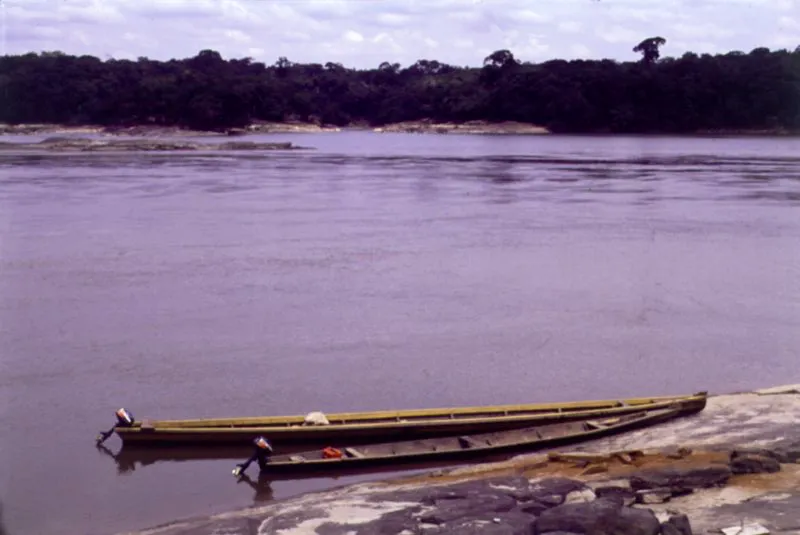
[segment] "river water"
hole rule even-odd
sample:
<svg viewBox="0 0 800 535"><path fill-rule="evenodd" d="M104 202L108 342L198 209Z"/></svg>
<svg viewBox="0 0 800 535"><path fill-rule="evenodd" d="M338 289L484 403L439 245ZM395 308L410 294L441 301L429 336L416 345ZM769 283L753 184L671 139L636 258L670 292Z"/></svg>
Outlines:
<svg viewBox="0 0 800 535"><path fill-rule="evenodd" d="M800 320L800 139L752 138L420 136L350 132L332 134L261 136L261 140L289 140L315 150L256 154L0 154L0 499L9 534L102 534L144 527L182 517L208 514L349 482L355 478L322 478L249 486L230 477L233 460L162 461L128 466L93 446L95 434L113 424L113 411L124 405L140 418L203 417L509 403L740 390L799 380ZM107 442L111 454L120 449L117 436Z"/></svg>

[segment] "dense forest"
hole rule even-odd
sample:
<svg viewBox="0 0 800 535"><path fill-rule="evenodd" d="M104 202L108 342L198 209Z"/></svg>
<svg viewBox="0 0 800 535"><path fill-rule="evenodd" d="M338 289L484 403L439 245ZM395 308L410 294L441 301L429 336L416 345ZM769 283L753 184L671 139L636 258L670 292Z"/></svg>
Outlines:
<svg viewBox="0 0 800 535"><path fill-rule="evenodd" d="M657 36L643 41L631 50L642 55L638 60L627 62L604 60L554 60L541 63L520 62L509 50L500 50L485 58L482 67L459 67L424 59L406 67L386 62L370 70L349 69L337 63L299 64L282 57L270 67L249 58L225 60L215 51L204 50L194 57L173 61L101 59L53 52L0 57L0 122L116 125L159 125L211 130L243 126L254 121L306 121L339 126L351 124L378 125L419 119L453 122L474 120L526 122L544 126L556 132L657 132L672 133L708 131L800 130L800 46L793 51L758 48L747 53L737 51L718 55L685 53L681 58L660 58L659 49L665 40Z"/></svg>

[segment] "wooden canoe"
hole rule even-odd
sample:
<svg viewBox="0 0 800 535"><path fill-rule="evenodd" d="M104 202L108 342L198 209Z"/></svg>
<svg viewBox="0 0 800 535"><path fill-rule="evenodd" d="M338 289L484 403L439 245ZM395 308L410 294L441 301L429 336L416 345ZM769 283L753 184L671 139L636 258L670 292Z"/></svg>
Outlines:
<svg viewBox="0 0 800 535"><path fill-rule="evenodd" d="M135 421L131 426L116 426L114 430L126 445L174 445L193 446L250 445L255 437L266 436L275 447L305 445L365 444L397 440L405 440L501 431L551 423L619 416L641 411L669 407L676 403L702 410L706 404L707 392L684 396L671 396L594 401L520 405L345 413L326 414L329 423L325 425L304 425L305 417L300 415L285 416L208 419Z"/></svg>
<svg viewBox="0 0 800 535"><path fill-rule="evenodd" d="M461 461L488 457L499 454L533 450L585 441L654 425L703 410L699 405L688 402L679 402L667 407L645 409L623 415L600 418L588 418L496 432L376 444L341 448L342 458L325 458L322 449L272 456L263 474L274 479L283 479L300 473L338 471L356 467L391 465L437 461Z"/></svg>

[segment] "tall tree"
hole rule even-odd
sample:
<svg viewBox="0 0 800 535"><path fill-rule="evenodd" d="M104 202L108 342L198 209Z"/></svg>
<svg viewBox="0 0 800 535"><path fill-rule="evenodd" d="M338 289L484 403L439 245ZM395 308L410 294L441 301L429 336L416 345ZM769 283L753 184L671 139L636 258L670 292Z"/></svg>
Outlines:
<svg viewBox="0 0 800 535"><path fill-rule="evenodd" d="M633 51L642 54L642 63L649 64L655 63L659 59L660 55L659 47L666 43L665 39L657 36L645 39L633 48Z"/></svg>

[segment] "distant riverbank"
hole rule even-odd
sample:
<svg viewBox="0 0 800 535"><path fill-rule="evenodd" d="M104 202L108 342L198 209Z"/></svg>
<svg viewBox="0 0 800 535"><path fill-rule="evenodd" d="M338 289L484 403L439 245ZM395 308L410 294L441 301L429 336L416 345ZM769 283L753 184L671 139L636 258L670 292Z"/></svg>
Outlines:
<svg viewBox="0 0 800 535"><path fill-rule="evenodd" d="M380 133L448 134L473 135L546 135L552 133L548 128L538 125L514 121L494 122L485 121L449 122L439 122L425 119L414 121L407 121L379 126L358 123L344 126L340 126L300 122L257 122L242 128L233 128L222 130L195 130L173 126L162 126L146 125L124 126L39 124L0 124L0 135L60 135L87 134L107 136L158 137L243 136L255 134L299 134L332 133L348 131L369 131ZM795 136L800 135L799 131L777 128L769 129L705 130L690 133L687 135L708 136ZM604 134L602 131L593 134Z"/></svg>
<svg viewBox="0 0 800 535"><path fill-rule="evenodd" d="M120 127L116 126L40 124L0 124L0 135L77 134L92 134L122 136L198 136L223 135L235 136L252 134L289 133L326 133L352 130L407 133L508 134L518 135L535 134L546 134L550 131L541 126L517 122L505 122L493 123L486 121L471 121L462 123L438 122L427 120L403 122L376 127L360 124L344 126L322 125L313 123L291 122L257 122L242 128L234 128L216 131L204 131L166 126L141 125Z"/></svg>

